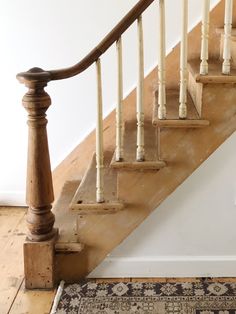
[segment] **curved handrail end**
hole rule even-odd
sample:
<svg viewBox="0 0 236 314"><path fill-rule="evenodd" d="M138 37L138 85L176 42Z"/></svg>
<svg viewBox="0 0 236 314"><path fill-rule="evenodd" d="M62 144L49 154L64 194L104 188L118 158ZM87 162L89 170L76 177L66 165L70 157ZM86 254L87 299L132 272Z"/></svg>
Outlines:
<svg viewBox="0 0 236 314"><path fill-rule="evenodd" d="M26 72L24 72L18 73L16 77L19 82L24 84L27 85L30 83L34 83L39 82L37 83L43 82L47 83L48 82L51 80L51 76L50 72L49 72L37 67L33 67L35 68L32 68Z"/></svg>

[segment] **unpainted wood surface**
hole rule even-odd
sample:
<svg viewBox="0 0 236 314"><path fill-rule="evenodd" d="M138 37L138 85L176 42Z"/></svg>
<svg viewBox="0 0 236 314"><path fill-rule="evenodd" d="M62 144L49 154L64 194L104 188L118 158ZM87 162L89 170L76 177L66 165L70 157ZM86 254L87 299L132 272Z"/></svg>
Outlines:
<svg viewBox="0 0 236 314"><path fill-rule="evenodd" d="M53 212L57 214L57 218L55 222L55 227L58 228L59 232L59 237L58 235L57 243L78 243L77 220L77 214L72 211L69 210L69 205L68 207L67 200L68 196L72 199L75 193L75 192L80 185L80 180L76 181L65 182L60 197L55 204L53 208Z"/></svg>
<svg viewBox="0 0 236 314"><path fill-rule="evenodd" d="M144 137L145 157L145 161L136 161L136 148L137 128L137 124L136 119L132 121L127 121L125 125L124 140L124 158L122 161L118 162L115 161L115 153L113 156L111 163L111 167L118 169L133 170L158 170L165 166L165 162L158 160L158 150L157 133L150 120L146 120L144 123Z"/></svg>
<svg viewBox="0 0 236 314"><path fill-rule="evenodd" d="M203 84L198 82L196 82L196 80L193 74L189 71L188 82L188 91L192 99L196 109L200 118L202 118L202 102L203 88Z"/></svg>
<svg viewBox="0 0 236 314"><path fill-rule="evenodd" d="M53 172L53 181L55 198L58 199L63 186L66 181L81 180L88 167L88 160L91 160L94 152L95 142L95 132L93 131L69 154ZM210 38L209 45L209 58L217 59L219 56L219 51L220 35L216 33L216 28L221 28L224 24L224 18L222 12L224 12L224 1L221 1L211 13L210 18L211 20L209 34ZM178 89L179 79L179 43L166 58L166 84L168 89ZM105 150L114 151L115 147L115 110L104 120L104 144ZM188 35L189 48L188 53L188 60L199 58L200 61L201 27L201 22ZM157 67L145 78L145 89L144 98L145 108L145 118L148 119L146 109L148 106L152 107L153 101L152 94L150 98L150 92L153 92L157 87ZM136 96L136 92L134 89L124 100L124 120L126 121L135 119L136 115L135 106ZM234 6L234 19L233 24L236 25L236 6ZM149 120L153 117L149 116Z"/></svg>
<svg viewBox="0 0 236 314"><path fill-rule="evenodd" d="M209 71L208 75L200 75L199 72L199 61L200 60L197 59L189 61L188 66L189 70L195 78L196 82L205 83L216 83L220 84L229 83L236 83L236 69L232 68L230 75L226 75L222 74L222 64L220 61L216 60L210 60L209 65Z"/></svg>
<svg viewBox="0 0 236 314"><path fill-rule="evenodd" d="M109 167L112 155L109 152L104 155L104 167L103 171L104 175L104 194L105 202L101 203L96 203L96 159L95 155L94 155L86 173L71 202L70 206L70 210L74 211L81 215L98 214L103 214L114 213L124 208L124 203L117 199L117 172Z"/></svg>
<svg viewBox="0 0 236 314"><path fill-rule="evenodd" d="M22 283L17 291L16 289L13 297L10 292L5 294L6 298L11 300L11 301L4 311L0 300L0 314L48 314L50 311L56 291L56 289L51 291L34 290L30 291L24 289L24 282L22 279ZM11 225L17 226L22 219L22 217L25 213L26 209L22 208L15 208L10 207L6 208L0 208L0 217L1 223L0 228L1 236L7 235L8 239L15 239L14 228L9 233L7 229L3 232L3 226L8 226L9 221ZM199 278L114 278L110 279L90 279L91 282L103 283L116 282L198 282L202 280ZM5 259L5 262L15 265L20 262L22 265L22 254L21 256L22 247L17 245L17 247L12 244L11 249L14 251L18 252L18 258L13 260L9 259ZM236 278L216 278L210 279L214 282L236 282ZM0 250L0 262L4 256L5 250ZM4 281L7 275L4 271L1 277L1 281ZM66 209L64 209L64 217L66 220L67 213ZM21 278L23 272L18 272L17 276ZM13 266L12 269L14 271Z"/></svg>
<svg viewBox="0 0 236 314"><path fill-rule="evenodd" d="M178 107L179 99L178 92L176 91L167 91L167 112L166 119L160 120L158 117L158 107L154 105L153 116L153 124L154 126L164 128L164 127L185 128L193 128L204 127L208 125L209 125L209 121L200 119L199 115L194 104L192 99L189 93L187 95L187 119L179 119L178 116Z"/></svg>
<svg viewBox="0 0 236 314"><path fill-rule="evenodd" d="M172 120L179 119L179 91L177 90L167 90L167 106L166 104L167 111L166 120ZM189 93L187 95L187 106L188 112L187 119L199 119L199 116L192 99ZM157 120L158 120L157 108L156 107L158 106L153 106L155 107L153 119L153 122ZM158 97L158 91L155 96L156 97Z"/></svg>
<svg viewBox="0 0 236 314"><path fill-rule="evenodd" d="M226 84L219 89L219 85L210 84L204 88L203 99L203 103L208 105L204 108L204 117L212 122L208 127L200 129L166 129L161 132L162 154L162 158L166 161L168 166L163 168L156 173L134 172L119 172L119 198L125 202L126 206L124 210L111 216L107 215L100 217L86 217L82 221L78 221L78 231L80 241L85 244L85 248L78 257L74 256L70 260L66 260L62 257L58 266L60 275L70 281L88 274L92 268L100 262L107 254L111 249L121 243L124 238L144 220L146 216L150 213L171 193L227 138L236 130L236 109L235 105L236 93L236 89L230 84ZM76 267L72 269L69 266L72 262Z"/></svg>
<svg viewBox="0 0 236 314"><path fill-rule="evenodd" d="M52 205L54 198L50 160L46 124L47 126L46 112L51 104L51 99L44 89L47 84L47 81L43 81L39 82L35 82L25 83L28 90L21 101L28 114L28 144L27 167L26 198L26 204L29 206L27 214L28 238L32 241L43 241L53 238L55 234L53 227L55 218L51 211ZM42 71L38 67L36 71Z"/></svg>
<svg viewBox="0 0 236 314"><path fill-rule="evenodd" d="M25 284L26 289L53 289L55 282L55 277L54 275L55 271L54 260L55 253L55 249L54 249L57 237L57 233L55 238L49 240L38 242L33 242L26 239L24 245L24 262Z"/></svg>
<svg viewBox="0 0 236 314"><path fill-rule="evenodd" d="M163 128L200 128L208 126L210 124L208 120L204 120L196 119L198 120L192 119L178 119L174 120L160 120L155 122L154 124L156 127Z"/></svg>
<svg viewBox="0 0 236 314"><path fill-rule="evenodd" d="M23 245L26 235L25 217L26 211L25 209L18 209L19 212L17 213L15 208L9 215L9 220L8 222L7 208L3 208L5 209L0 210L0 218L1 222L0 229L1 238L0 263L1 278L0 283L0 314L8 313L7 312L11 305L22 283L24 277L23 273Z"/></svg>
<svg viewBox="0 0 236 314"><path fill-rule="evenodd" d="M10 311L6 313L13 314L49 314L51 309L54 298L55 297L56 289L50 290L52 291L32 290L25 290L24 286L24 282L23 282L20 288L20 289L15 297L14 303L12 305ZM5 314L5 313L1 313L1 314Z"/></svg>
<svg viewBox="0 0 236 314"><path fill-rule="evenodd" d="M26 208L16 207L0 207L0 243L1 247L0 254L0 268L1 272L0 289L0 314L48 314L50 310L54 295L54 292L28 291L24 289L23 251L23 245L26 235L26 226L25 222Z"/></svg>
<svg viewBox="0 0 236 314"><path fill-rule="evenodd" d="M0 208L0 250L4 249L13 233L14 233L16 228L19 223L19 219L20 220L24 217L26 213L26 209L24 208L13 207L10 212L8 207L2 207L4 208Z"/></svg>
<svg viewBox="0 0 236 314"><path fill-rule="evenodd" d="M210 120L210 126L202 129L165 129L162 133L163 153L163 159L167 159L168 166L155 173L131 172L123 172L119 174L119 197L127 203L125 210L114 215L91 216L78 219L78 230L80 242L86 244L85 248L81 253L70 256L61 255L57 265L59 277L63 277L70 281L84 276L92 270L119 244L186 178L229 136L234 132L236 124L232 99L236 97L234 90L222 90L212 84L213 90L205 91L203 102L208 105L202 117ZM54 172L54 184L56 196L58 195L65 181L75 180L83 176L87 168L88 160L92 157L95 140L93 131L57 168ZM210 58L218 59L220 36L216 34L215 29L223 26L224 2L221 2L211 13L209 53ZM168 89L177 89L179 81L179 45L167 56L166 81ZM144 91L145 118L152 120L153 91L157 86L157 70L155 69L145 78ZM115 145L115 113L113 112L104 120L104 146L106 151L114 151ZM188 34L189 46L189 59L199 58L200 52L201 30L201 23ZM135 106L136 93L135 89L124 101L124 121L134 120L136 115ZM229 99L225 102L225 92L230 93ZM213 104L211 93L215 94ZM75 265L73 269L69 266L73 263ZM157 189L158 185L166 188ZM172 163L171 168L168 162ZM236 20L236 10L234 16Z"/></svg>

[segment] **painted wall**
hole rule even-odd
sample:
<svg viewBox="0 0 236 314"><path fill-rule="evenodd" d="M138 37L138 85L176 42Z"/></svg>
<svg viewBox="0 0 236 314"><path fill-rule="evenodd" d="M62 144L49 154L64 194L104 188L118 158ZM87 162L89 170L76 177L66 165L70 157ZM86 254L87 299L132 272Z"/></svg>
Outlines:
<svg viewBox="0 0 236 314"><path fill-rule="evenodd" d="M197 276L201 277L224 276L236 276L236 231L235 227L236 215L236 168L235 164L236 156L236 134L234 134L211 156L171 195L146 219L144 223L140 226L118 247L112 252L108 258L91 273L91 277L143 277L147 276L172 277Z"/></svg>
<svg viewBox="0 0 236 314"><path fill-rule="evenodd" d="M226 142L154 212L151 216L94 271L91 276L107 277L128 276L236 276L236 234L235 230L236 212L235 202L236 188L236 169L235 165L236 155L236 135L234 135ZM0 67L2 72L0 77L1 89L1 112L0 137L1 141L0 186L0 204L23 204L25 186L24 182L26 159L27 132L26 123L26 114L19 103L26 89L15 80L16 73L34 66L39 66L46 69L69 66L75 63L94 47L98 42L136 2L135 0L124 1L114 0L87 1L45 0L36 1L24 0L0 0L0 27L1 49ZM68 81L51 83L47 89L52 98L53 105L48 112L49 122L49 139L53 168L94 128L96 95L94 67L87 72ZM157 10L153 4L144 17L145 43L145 68L147 73L156 64L157 48ZM116 94L116 77L115 48L113 47L103 59L104 116L111 111L114 106ZM136 81L137 47L135 25L124 37L125 91L129 92ZM167 50L171 49L179 39L180 27L180 0L166 0L167 8ZM190 0L190 29L200 20L201 10L200 1Z"/></svg>
<svg viewBox="0 0 236 314"><path fill-rule="evenodd" d="M0 0L0 22L1 56L0 60L1 112L0 135L1 146L0 165L0 204L7 204L14 205L24 204L27 140L26 113L21 105L21 99L26 91L25 87L20 85L15 78L16 73L27 70L32 67L37 66L47 69L52 69L70 66L77 62L89 52L111 29L137 1L103 0L96 1L92 0L81 1L73 0L20 0ZM51 82L47 88L52 100L52 105L48 112L49 123L48 129L52 166L56 166L95 126L95 106L96 102L95 69L93 68L78 77L61 82ZM144 15L145 49L145 68L147 73L156 65L157 55L157 14L157 0ZM112 47L102 60L103 69L104 115L108 114L113 108L116 96L116 54L115 47ZM131 90L137 79L137 50L136 29L135 24L124 37L124 86L127 93ZM180 0L166 0L167 12L167 49L169 50L179 41L181 12L180 11ZM190 0L190 29L200 20L201 12L201 6L197 0ZM218 1L214 0L212 5Z"/></svg>

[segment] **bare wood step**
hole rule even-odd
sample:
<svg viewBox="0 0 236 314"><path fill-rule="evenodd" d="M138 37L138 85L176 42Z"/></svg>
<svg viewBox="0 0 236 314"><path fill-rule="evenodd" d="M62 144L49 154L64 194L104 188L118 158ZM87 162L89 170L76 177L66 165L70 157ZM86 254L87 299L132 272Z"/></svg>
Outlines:
<svg viewBox="0 0 236 314"><path fill-rule="evenodd" d="M82 251L84 247L84 245L80 243L76 242L64 242L66 243L61 242L57 242L55 245L55 249L56 253L70 253L75 252L77 253Z"/></svg>
<svg viewBox="0 0 236 314"><path fill-rule="evenodd" d="M167 90L167 115L166 119L160 120L158 117L158 107L154 104L153 113L153 124L155 127L166 128L200 128L205 127L209 125L209 120L200 119L199 115L194 104L192 98L188 92L187 98L187 102L188 114L187 119L178 119L179 111L178 113L179 107L179 92L176 90ZM158 92L156 96L158 98Z"/></svg>
<svg viewBox="0 0 236 314"><path fill-rule="evenodd" d="M111 153L106 153L104 160L104 190L105 202L101 203L96 203L96 159L94 155L87 171L83 179L72 200L70 205L70 209L80 215L86 215L97 214L95 215L104 214L113 214L125 208L123 203L117 199L117 174L115 170L110 168L109 165L111 157Z"/></svg>
<svg viewBox="0 0 236 314"><path fill-rule="evenodd" d="M218 27L220 28L216 28L216 34L223 35L224 35L224 28L222 27L223 28ZM232 28L231 33L231 38L234 37L236 37L236 28Z"/></svg>
<svg viewBox="0 0 236 314"><path fill-rule="evenodd" d="M59 198L53 207L53 211L56 215L57 219L56 220L55 225L59 230L59 235L57 240L55 244L55 248L56 254L60 254L76 252L77 253L81 252L85 245L79 242L77 227L77 215L69 210L67 198L71 195L71 199L72 198L76 189L80 184L80 180L77 181L67 181L63 187Z"/></svg>
<svg viewBox="0 0 236 314"><path fill-rule="evenodd" d="M209 63L209 71L208 75L200 75L199 70L199 61L197 58L196 60L192 60L188 62L188 68L194 77L196 81L196 82L205 83L205 84L210 83L236 83L236 69L231 68L231 73L230 75L226 75L222 74L222 62L221 62L217 60L210 60Z"/></svg>
<svg viewBox="0 0 236 314"><path fill-rule="evenodd" d="M200 128L204 127L209 126L209 122L208 120L192 119L175 119L171 120L159 120L153 124L155 125L155 126L163 128L165 127L180 128Z"/></svg>
<svg viewBox="0 0 236 314"><path fill-rule="evenodd" d="M118 169L131 170L158 170L166 166L166 163L163 161L147 161L137 162L139 161L128 162L124 161L116 162L114 158L112 160L111 167Z"/></svg>
<svg viewBox="0 0 236 314"><path fill-rule="evenodd" d="M164 161L158 160L157 137L156 131L153 128L151 121L145 121L144 127L144 131L145 141L144 139L145 147L145 161L136 161L136 152L137 126L136 121L129 121L125 123L124 142L124 159L121 161L116 161L114 153L111 163L111 167L116 169L125 170L158 170L166 166L166 164Z"/></svg>

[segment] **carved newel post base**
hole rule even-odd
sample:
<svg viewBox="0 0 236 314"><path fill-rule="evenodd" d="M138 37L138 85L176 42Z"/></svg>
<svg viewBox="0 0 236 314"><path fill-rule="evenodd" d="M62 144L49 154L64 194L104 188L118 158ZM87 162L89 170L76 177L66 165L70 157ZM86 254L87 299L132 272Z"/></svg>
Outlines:
<svg viewBox="0 0 236 314"><path fill-rule="evenodd" d="M54 197L49 153L46 124L47 126L46 112L51 103L50 96L45 92L44 88L50 80L50 74L38 68L33 68L27 72L19 74L17 78L28 87L28 91L23 98L23 105L28 113L28 152L27 175L27 181L26 202L29 207L27 217L28 234L27 239L24 245L24 255L26 286L28 288L46 288L53 287L54 283L54 248L57 232L53 227L55 219L54 215L51 210Z"/></svg>

